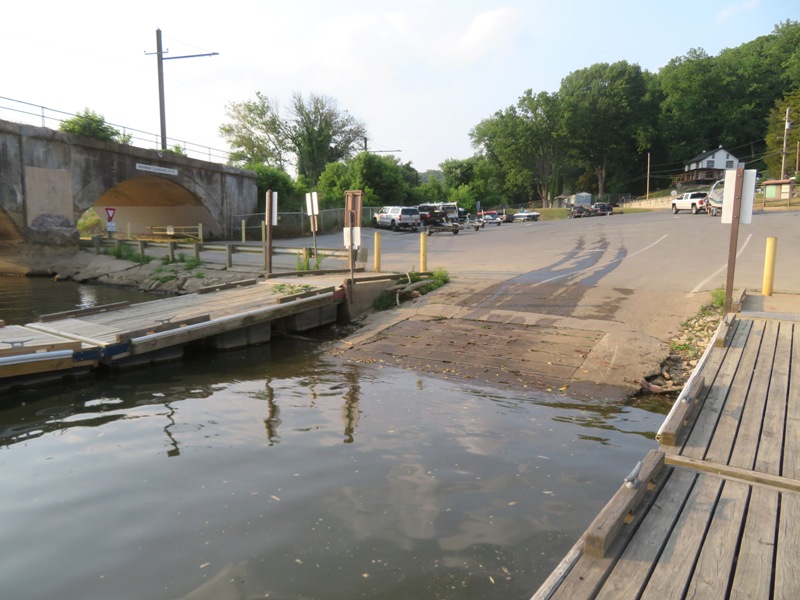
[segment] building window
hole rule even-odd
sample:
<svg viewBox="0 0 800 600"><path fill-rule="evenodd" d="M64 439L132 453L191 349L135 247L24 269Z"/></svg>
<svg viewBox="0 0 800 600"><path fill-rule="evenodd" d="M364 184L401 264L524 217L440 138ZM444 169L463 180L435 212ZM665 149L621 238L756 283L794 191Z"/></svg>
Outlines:
<svg viewBox="0 0 800 600"><path fill-rule="evenodd" d="M706 174L706 178L709 179L713 179L715 178L715 174L714 171L707 171Z"/></svg>
<svg viewBox="0 0 800 600"><path fill-rule="evenodd" d="M728 153L726 153L726 159L730 159L730 154Z"/></svg>
<svg viewBox="0 0 800 600"><path fill-rule="evenodd" d="M734 168L734 161L732 160L727 160L726 163L726 169L730 169Z"/></svg>
<svg viewBox="0 0 800 600"><path fill-rule="evenodd" d="M715 164L715 161L712 159L708 159L707 162L706 167L709 168L714 168Z"/></svg>

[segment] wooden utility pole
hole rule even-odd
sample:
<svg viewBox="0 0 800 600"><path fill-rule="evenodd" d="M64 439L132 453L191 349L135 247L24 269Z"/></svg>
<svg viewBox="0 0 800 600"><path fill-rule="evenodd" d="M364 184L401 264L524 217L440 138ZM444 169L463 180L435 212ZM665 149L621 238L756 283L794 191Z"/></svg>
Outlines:
<svg viewBox="0 0 800 600"><path fill-rule="evenodd" d="M785 118L785 124L782 155L781 176L782 180L786 179L786 169L787 149L788 137L791 124L790 120L790 108L791 107L787 106Z"/></svg>
<svg viewBox="0 0 800 600"><path fill-rule="evenodd" d="M156 32L157 50L155 54L157 55L158 73L159 94L161 146L162 150L167 150L166 124L165 119L165 100L163 70L163 61L166 60L188 58L219 55L217 52L171 57L164 57L164 52L162 48L161 30L157 28ZM154 54L145 52L146 56Z"/></svg>
<svg viewBox="0 0 800 600"><path fill-rule="evenodd" d="M646 199L649 199L650 179L650 161L651 159L650 152L648 152L647 157L647 167L646 190Z"/></svg>

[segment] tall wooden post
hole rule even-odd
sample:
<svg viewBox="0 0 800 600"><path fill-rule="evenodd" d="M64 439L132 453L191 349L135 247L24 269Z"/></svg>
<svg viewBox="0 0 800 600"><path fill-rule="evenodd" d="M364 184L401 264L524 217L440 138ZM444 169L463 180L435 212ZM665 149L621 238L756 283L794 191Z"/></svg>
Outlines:
<svg viewBox="0 0 800 600"><path fill-rule="evenodd" d="M734 197L729 249L727 268L725 295L724 314L728 314L731 309L736 257L738 246L738 238L744 175L744 166L740 165L737 169Z"/></svg>

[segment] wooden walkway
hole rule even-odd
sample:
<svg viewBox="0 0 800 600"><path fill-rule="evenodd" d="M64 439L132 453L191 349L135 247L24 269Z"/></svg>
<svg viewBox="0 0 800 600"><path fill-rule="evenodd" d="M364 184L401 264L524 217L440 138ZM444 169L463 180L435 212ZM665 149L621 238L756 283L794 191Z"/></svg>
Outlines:
<svg viewBox="0 0 800 600"><path fill-rule="evenodd" d="M16 378L88 366L137 364L181 357L185 344L201 342L217 349L229 349L269 341L273 323L281 319L286 331L301 331L333 322L337 317L337 305L344 297L344 292L333 287L319 288L293 295L275 293L271 284L251 281L224 284L200 293L172 297L131 305L126 302L42 316L39 322L18 326L0 324L0 391Z"/></svg>
<svg viewBox="0 0 800 600"><path fill-rule="evenodd" d="M723 325L658 435L660 446L642 461L640 471L624 484L537 593L533 599L636 598L800 598L800 358L800 321L781 319L735 318L728 328Z"/></svg>

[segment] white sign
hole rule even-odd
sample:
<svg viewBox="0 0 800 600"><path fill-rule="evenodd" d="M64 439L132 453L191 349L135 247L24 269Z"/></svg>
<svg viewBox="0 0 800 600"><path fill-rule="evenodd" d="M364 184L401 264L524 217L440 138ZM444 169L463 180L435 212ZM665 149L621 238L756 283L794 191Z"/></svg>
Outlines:
<svg viewBox="0 0 800 600"><path fill-rule="evenodd" d="M309 216L315 216L319 215L318 199L318 195L316 191L312 192L306 194L306 204L307 212Z"/></svg>
<svg viewBox="0 0 800 600"><path fill-rule="evenodd" d="M756 170L745 170L743 175L742 194L740 206L739 221L740 224L751 224L754 200L756 176ZM733 208L736 185L736 179L737 171L733 169L728 169L725 173L725 185L723 195L723 203L722 208L721 223L730 225L733 221Z"/></svg>
<svg viewBox="0 0 800 600"><path fill-rule="evenodd" d="M150 172L168 175L172 175L177 176L179 171L176 169L138 163L136 163L135 168L142 171Z"/></svg>
<svg viewBox="0 0 800 600"><path fill-rule="evenodd" d="M112 222L108 221L110 222L107 222L107 232L111 233L116 232L116 223Z"/></svg>
<svg viewBox="0 0 800 600"><path fill-rule="evenodd" d="M271 192L272 196L271 209L271 226L278 226L278 192L276 191ZM269 192L268 190L267 195L267 210L269 210ZM268 213L266 216L269 221L270 215Z"/></svg>
<svg viewBox="0 0 800 600"><path fill-rule="evenodd" d="M351 228L345 227L343 231L344 237L344 244L345 248L349 249L354 248L360 248L361 244L361 227L352 227L353 235L353 242L351 246L350 233Z"/></svg>

